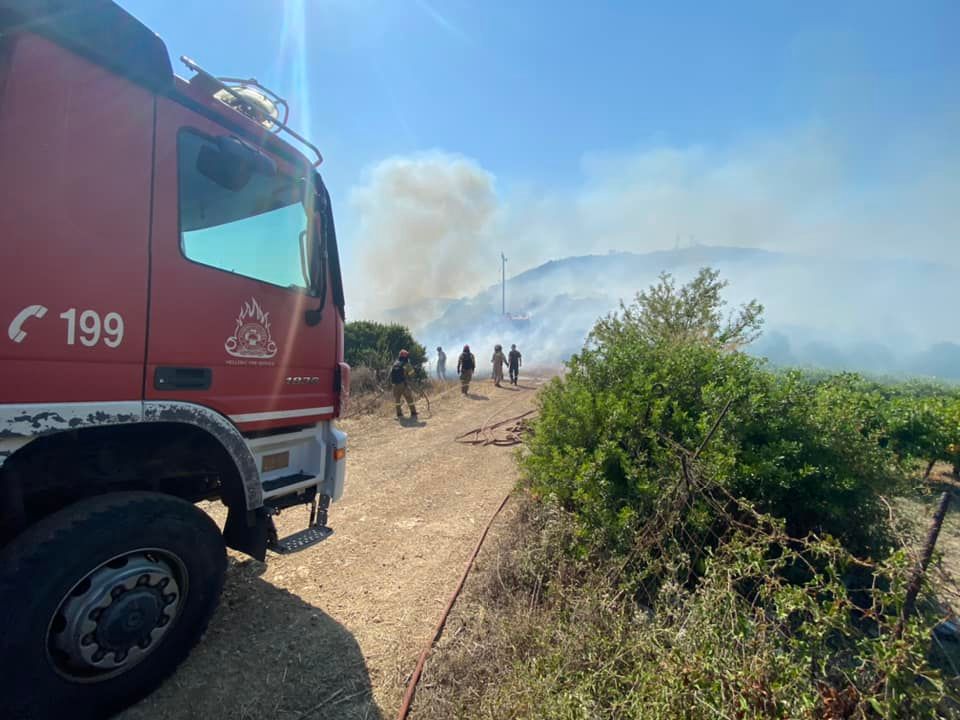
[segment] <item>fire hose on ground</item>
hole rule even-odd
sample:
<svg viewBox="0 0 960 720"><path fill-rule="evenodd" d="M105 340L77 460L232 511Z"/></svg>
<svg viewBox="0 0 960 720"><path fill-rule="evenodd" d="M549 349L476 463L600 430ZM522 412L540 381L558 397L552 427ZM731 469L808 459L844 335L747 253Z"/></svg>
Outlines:
<svg viewBox="0 0 960 720"><path fill-rule="evenodd" d="M510 446L519 444L523 433L528 430L528 417L536 411L530 410L519 415L502 420L492 425L486 424L478 428L473 429L456 437L455 440L464 444L487 446L491 445L498 446Z"/></svg>
<svg viewBox="0 0 960 720"><path fill-rule="evenodd" d="M461 592L487 535L494 521L507 503L510 497L509 492L502 500L484 528L474 549L469 557L463 572L456 587L451 595L443 612L429 640L421 652L414 670L408 682L401 706L397 715L397 720L406 720L410 712L417 687L427 659L432 649L441 636L450 613Z"/></svg>
<svg viewBox="0 0 960 720"><path fill-rule="evenodd" d="M433 633L420 653L416 666L408 681L402 704L397 715L397 720L406 720L410 712L418 684L431 651L440 638L451 611L461 592L483 544L494 521L507 503L511 495L509 492L502 500L483 529L476 545L469 557L458 583L451 595ZM464 433L455 439L466 444L485 446L506 446L518 444L521 440L520 436L527 430L526 420L536 411L531 410L490 425L488 420L484 425ZM507 433L498 437L493 431L504 428L500 433Z"/></svg>
<svg viewBox="0 0 960 720"><path fill-rule="evenodd" d="M429 398L420 382L415 385L417 391L426 403L427 411L432 418L432 411Z"/></svg>

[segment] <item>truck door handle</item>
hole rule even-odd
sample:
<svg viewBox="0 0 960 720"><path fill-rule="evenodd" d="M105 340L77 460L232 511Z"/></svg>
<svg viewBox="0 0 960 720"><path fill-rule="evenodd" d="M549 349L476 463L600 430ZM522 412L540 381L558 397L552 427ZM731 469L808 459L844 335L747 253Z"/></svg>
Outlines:
<svg viewBox="0 0 960 720"><path fill-rule="evenodd" d="M210 388L212 381L212 370L208 368L162 367L157 367L154 376L154 386L156 390L205 390Z"/></svg>

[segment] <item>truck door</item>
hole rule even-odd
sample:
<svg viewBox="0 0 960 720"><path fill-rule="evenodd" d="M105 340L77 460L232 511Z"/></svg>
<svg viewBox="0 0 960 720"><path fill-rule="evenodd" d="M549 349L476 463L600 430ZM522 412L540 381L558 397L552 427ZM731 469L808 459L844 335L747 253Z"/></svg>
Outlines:
<svg viewBox="0 0 960 720"><path fill-rule="evenodd" d="M228 417L244 431L308 424L334 416L337 317L329 297L329 284L312 279L310 267L317 267L319 235L310 214L312 190L309 166L292 154L285 156L256 150L257 140L245 137L241 126L226 129L209 110L189 108L165 97L158 100L148 348L145 397L154 400L173 400L207 405ZM326 299L317 296L321 286Z"/></svg>

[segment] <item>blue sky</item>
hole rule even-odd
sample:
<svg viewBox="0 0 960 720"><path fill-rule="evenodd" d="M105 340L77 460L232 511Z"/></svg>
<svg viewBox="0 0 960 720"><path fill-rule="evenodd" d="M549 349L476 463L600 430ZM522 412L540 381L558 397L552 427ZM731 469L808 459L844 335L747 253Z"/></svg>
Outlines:
<svg viewBox="0 0 960 720"><path fill-rule="evenodd" d="M722 223L748 228L743 243L800 247L805 237L830 231L834 246L873 231L856 213L917 193L897 214L926 218L931 254L942 252L937 240L957 231L955 149L960 120L960 2L658 2L654 3L474 2L455 0L242 0L174 4L165 0L119 0L165 40L180 74L179 54L188 54L215 74L256 77L292 102L292 125L305 131L325 153L323 172L335 201L347 268L372 268L394 238L381 237L409 217L411 196L390 195L407 173L467 184L453 194L475 212L470 223L448 217L450 227L432 229L438 241L453 246L513 244L521 268L577 249L574 237L551 245L561 226L592 236L587 249L651 249L671 244L676 234L712 243L731 240ZM428 192L419 184L416 218L450 204L449 198ZM896 253L898 238L891 229L883 247ZM735 197L726 195L734 186L753 188ZM497 248L473 259L487 265ZM408 215L395 224L390 207ZM690 223L678 208L689 207Z"/></svg>

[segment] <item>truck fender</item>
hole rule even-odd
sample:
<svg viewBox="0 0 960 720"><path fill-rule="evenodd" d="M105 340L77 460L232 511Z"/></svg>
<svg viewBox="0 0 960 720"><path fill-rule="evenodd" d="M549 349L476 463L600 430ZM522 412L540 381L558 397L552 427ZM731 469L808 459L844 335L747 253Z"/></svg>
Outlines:
<svg viewBox="0 0 960 720"><path fill-rule="evenodd" d="M143 420L143 403L139 401L117 401L111 402L0 404L0 467L15 453L35 438L67 431L91 427L137 423Z"/></svg>
<svg viewBox="0 0 960 720"><path fill-rule="evenodd" d="M0 466L11 456L35 438L67 431L100 426L132 424L146 422L171 422L191 425L206 431L220 443L236 466L242 484L247 510L255 510L263 506L261 479L255 459L242 435L230 420L210 408L192 403L171 401L120 401L114 402L53 403L0 405Z"/></svg>
<svg viewBox="0 0 960 720"><path fill-rule="evenodd" d="M204 406L184 402L168 401L145 401L143 405L143 418L145 422L168 422L183 423L195 426L208 432L219 441L233 461L237 468L243 487L247 510L255 510L263 506L262 487L258 466L244 438L234 424L222 415Z"/></svg>

